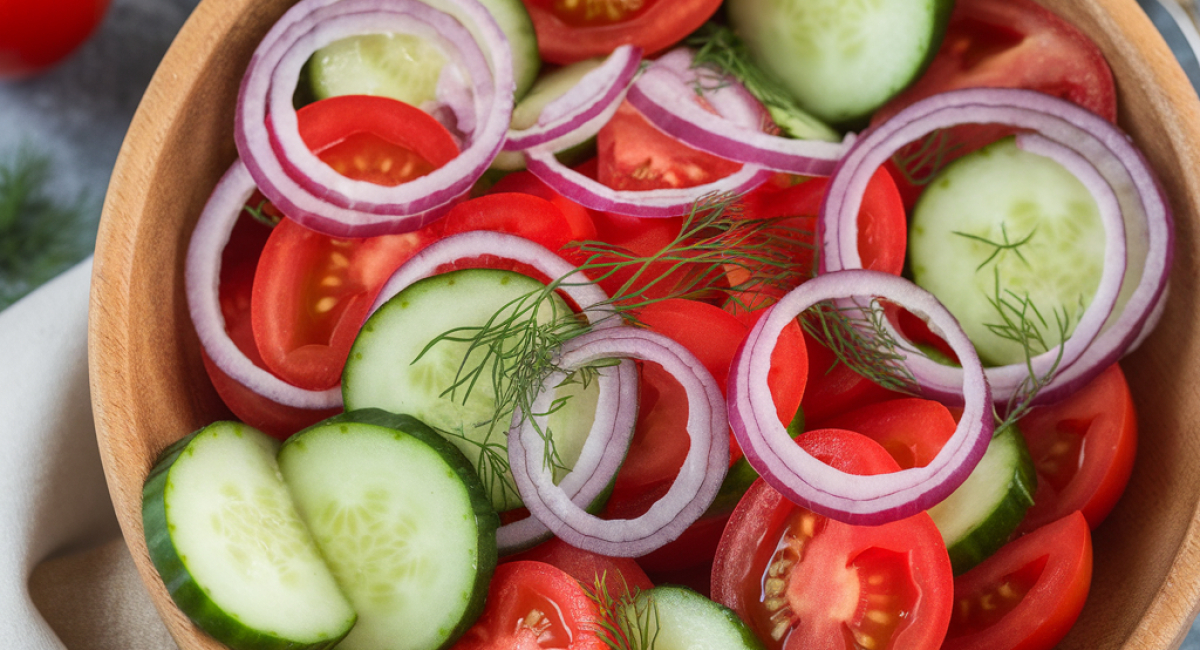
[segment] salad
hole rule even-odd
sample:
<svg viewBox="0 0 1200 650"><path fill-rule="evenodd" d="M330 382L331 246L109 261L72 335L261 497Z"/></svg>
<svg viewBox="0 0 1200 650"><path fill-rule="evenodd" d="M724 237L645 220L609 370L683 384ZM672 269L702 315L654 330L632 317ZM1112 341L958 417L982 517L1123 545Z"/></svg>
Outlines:
<svg viewBox="0 0 1200 650"><path fill-rule="evenodd" d="M193 233L186 266L189 306L211 380L236 419L208 425L167 449L145 485L143 511L150 555L182 612L230 648L977 648L1052 648L1082 609L1091 575L1091 533L1117 501L1132 468L1136 433L1133 403L1117 362L1150 332L1165 301L1172 237L1171 213L1145 160L1118 128L1112 76L1095 46L1071 26L1031 2L877 3L776 1L300 0L265 36L245 73L235 115L239 158L217 185Z"/></svg>

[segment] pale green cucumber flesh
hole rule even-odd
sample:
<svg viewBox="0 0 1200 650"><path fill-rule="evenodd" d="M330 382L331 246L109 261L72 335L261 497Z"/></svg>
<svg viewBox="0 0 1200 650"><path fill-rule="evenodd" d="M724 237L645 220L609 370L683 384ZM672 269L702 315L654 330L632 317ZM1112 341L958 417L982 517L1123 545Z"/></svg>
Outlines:
<svg viewBox="0 0 1200 650"><path fill-rule="evenodd" d="M143 520L150 556L174 601L189 618L212 637L236 650L315 649L333 648L355 624L356 614L329 572L299 516L280 475L275 456L279 443L249 426L230 422L218 422L189 435L166 451L148 477L143 491Z"/></svg>
<svg viewBox="0 0 1200 650"><path fill-rule="evenodd" d="M959 575L986 559L1007 542L1031 505L1036 487L1036 472L1024 441L1014 425L1003 429L993 437L984 456L963 484L948 497L927 511L942 535L948 549L954 574Z"/></svg>
<svg viewBox="0 0 1200 650"><path fill-rule="evenodd" d="M341 95L360 94L387 96L417 106L436 99L436 86L446 59L439 49L419 37L403 34L381 33L350 37L337 41L315 52L304 68L312 94L317 99ZM541 63L532 21L520 0L481 0L507 37L512 53L517 100L523 97L537 78ZM438 8L452 12L453 6L440 7L436 2L428 2Z"/></svg>
<svg viewBox="0 0 1200 650"><path fill-rule="evenodd" d="M419 37L405 34L382 33L351 37L337 41L315 52L307 65L307 75L314 98L319 99L347 95L369 95L389 97L418 107L436 100L437 83L447 60L441 50Z"/></svg>
<svg viewBox="0 0 1200 650"><path fill-rule="evenodd" d="M996 333L993 328L1009 320L1020 322L1019 311L1025 310L1024 320L1038 327L1048 350L1061 342L1058 313L1069 336L1095 294L1104 268L1105 233L1094 198L1078 179L1054 160L1020 150L1010 137L954 161L929 184L914 209L909 239L909 257L914 280L939 298L957 318L986 364L1000 365L1026 362L1025 346ZM1035 342L1032 351L1035 355L1046 350Z"/></svg>
<svg viewBox="0 0 1200 650"><path fill-rule="evenodd" d="M848 126L860 123L919 76L939 47L953 4L950 0L730 0L725 4L731 24L746 44L756 63L780 81L803 108L828 124Z"/></svg>
<svg viewBox="0 0 1200 650"><path fill-rule="evenodd" d="M511 404L494 422L496 394L491 376L491 364L469 391L462 388L450 391L469 351L468 343L442 340L430 346L440 336L457 328L482 326L516 300L544 289L542 283L510 271L471 269L442 274L417 282L394 296L368 319L351 349L342 380L345 407L349 410L372 407L412 415L447 437L471 460L482 478L497 511L511 510L522 505L507 465L507 430L511 415ZM553 446L563 468L573 467L593 423L598 394L597 382L574 382L558 389L557 395L566 402L546 420ZM538 319L542 323L571 314L569 308L557 295L539 308ZM476 349L466 361L465 367L478 367L484 351Z"/></svg>
<svg viewBox="0 0 1200 650"><path fill-rule="evenodd" d="M496 560L495 531L499 522L471 466L458 450L416 419L371 409L336 416L290 437L279 453L279 468L291 489L296 505L335 577L358 612L358 623L339 646L339 650L435 650L452 644L480 615Z"/></svg>
<svg viewBox="0 0 1200 650"><path fill-rule="evenodd" d="M647 638L654 638L654 650L760 650L764 647L747 625L730 609L707 598L689 588L671 585L664 585L640 592L632 602L626 602L621 611L630 630L646 630Z"/></svg>

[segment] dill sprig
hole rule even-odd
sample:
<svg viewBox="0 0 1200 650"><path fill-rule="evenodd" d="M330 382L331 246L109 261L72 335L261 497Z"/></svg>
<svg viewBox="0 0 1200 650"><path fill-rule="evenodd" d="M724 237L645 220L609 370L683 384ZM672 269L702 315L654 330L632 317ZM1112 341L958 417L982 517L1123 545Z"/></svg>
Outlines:
<svg viewBox="0 0 1200 650"><path fill-rule="evenodd" d="M34 154L28 149L23 149L7 164L0 165L0 309L4 308L85 257L91 247L93 232L84 230L84 216L89 206L83 196L70 204L61 204L48 196L47 187L51 181L51 166L48 158Z"/></svg>
<svg viewBox="0 0 1200 650"><path fill-rule="evenodd" d="M793 138L823 140L835 142L841 139L840 134L801 108L779 80L755 64L745 42L728 27L711 22L704 25L687 39L685 44L696 48L694 66L708 66L733 76L766 107L777 124L786 133Z"/></svg>
<svg viewBox="0 0 1200 650"><path fill-rule="evenodd" d="M997 430L1016 422L1032 408L1032 400L1055 376L1062 360L1070 321L1069 315L1065 307L1053 309L1053 314L1058 337L1057 354L1054 361L1045 373L1039 374L1033 366L1033 358L1053 348L1046 335L1051 325L1026 292L1023 296L1001 287L998 267L993 267L993 293L988 299L1000 319L998 323L985 324L987 328L993 335L1021 346L1024 362L1028 373L1006 405L1003 417L997 417L1001 424L997 426Z"/></svg>
<svg viewBox="0 0 1200 650"><path fill-rule="evenodd" d="M651 595L640 599L642 592L636 588L630 590L626 584L626 591L621 597L615 597L609 593L604 574L596 577L593 588L584 587L589 597L599 608L601 615L594 631L610 650L652 650L655 646L659 627L657 608Z"/></svg>
<svg viewBox="0 0 1200 650"><path fill-rule="evenodd" d="M246 204L243 208L250 216L267 227L272 228L279 224L282 219L281 215L267 208L270 204L269 200L263 199L255 205Z"/></svg>
<svg viewBox="0 0 1200 650"><path fill-rule="evenodd" d="M889 390L915 395L917 383L911 372L904 363L909 354L922 354L917 348L900 343L886 324L887 317L881 301L875 297L866 302L857 298L849 298L839 301L823 301L806 311L800 321L804 330L836 355L837 360L858 374Z"/></svg>
<svg viewBox="0 0 1200 650"><path fill-rule="evenodd" d="M541 418L546 417L565 406L567 397L555 398L545 412L535 412L536 389L554 372L564 372L568 377L560 386L578 382L587 386L598 371L593 367L573 372L565 371L558 362L557 351L564 342L586 330L579 318L558 307L559 303L551 288L547 287L509 301L482 325L455 328L440 335L426 345L418 356L417 361L436 345L445 342L466 344L466 348L452 383L440 395L465 404L480 381L486 382L495 397L492 416L471 426L486 429L481 442L463 432L443 432L455 438L466 440L479 447L477 467L485 487L492 491L499 480L510 473L505 436L509 422L508 417L515 409L523 419L533 415L532 423L545 442L544 465L560 470L567 469L552 441L551 431L540 423ZM500 481L506 494L513 488L506 481Z"/></svg>
<svg viewBox="0 0 1200 650"><path fill-rule="evenodd" d="M933 180L947 163L961 152L965 146L960 142L955 142L951 136L951 132L945 129L937 129L926 136L899 149L892 158L896 168L909 185L923 187Z"/></svg>
<svg viewBox="0 0 1200 650"><path fill-rule="evenodd" d="M953 234L991 246L994 250L986 259L977 266L976 271L982 270L988 264L999 257L1002 253L1011 252L1015 255L1028 267L1030 265L1020 248L1029 242L1037 231L1036 227L1032 229L1028 235L1017 241L1011 241L1005 223L1001 223L1002 242L991 241L985 237L959 231L952 231Z"/></svg>
<svg viewBox="0 0 1200 650"><path fill-rule="evenodd" d="M660 250L648 255L641 255L619 246L597 241L578 242L574 247L587 258L578 268L596 284L629 274L607 303L629 317L639 309L669 298L711 298L714 292L723 292L736 300L740 292L770 288L791 289L811 276L812 268L795 257L796 249L814 250L813 231L784 224L784 219L748 219L743 217L740 195L717 194L701 199L689 212L678 235ZM745 279L731 284L725 283L734 270Z"/></svg>

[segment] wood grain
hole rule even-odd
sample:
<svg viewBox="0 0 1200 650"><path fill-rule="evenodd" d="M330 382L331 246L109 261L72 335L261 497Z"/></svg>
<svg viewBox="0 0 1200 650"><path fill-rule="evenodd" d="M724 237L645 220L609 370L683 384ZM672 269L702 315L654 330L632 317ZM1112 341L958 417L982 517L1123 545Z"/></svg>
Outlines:
<svg viewBox="0 0 1200 650"><path fill-rule="evenodd" d="M221 648L177 611L147 557L140 516L142 484L159 451L203 424L229 416L206 378L183 294L183 261L189 235L214 183L235 158L231 126L238 82L258 40L290 4L289 0L204 0L184 27L156 73L123 144L104 207L94 267L89 346L92 394L101 453L116 512L140 573L172 635L184 650ZM1194 323L1200 320L1196 282L1200 204L1200 102L1163 41L1133 0L1039 0L1089 33L1108 57L1117 79L1122 123L1158 171L1175 211L1178 232L1170 301L1157 332L1124 365L1135 393L1141 433L1139 456L1127 495L1095 535L1096 569L1092 591L1081 619L1061 646L1065 650L1164 650L1178 647L1200 603L1200 532L1197 528L1200 480L1200 343Z"/></svg>

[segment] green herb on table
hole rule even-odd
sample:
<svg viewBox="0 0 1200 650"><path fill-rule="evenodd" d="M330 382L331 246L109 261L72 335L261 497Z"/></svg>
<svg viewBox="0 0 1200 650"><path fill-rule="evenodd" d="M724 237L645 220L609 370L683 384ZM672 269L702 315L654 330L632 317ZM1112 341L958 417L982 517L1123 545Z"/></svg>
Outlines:
<svg viewBox="0 0 1200 650"><path fill-rule="evenodd" d="M82 198L69 205L59 204L47 191L52 179L49 159L23 149L8 161L0 161L0 309L4 309L43 283L53 278L87 255L91 246L90 238L84 235L83 226L86 203Z"/></svg>

